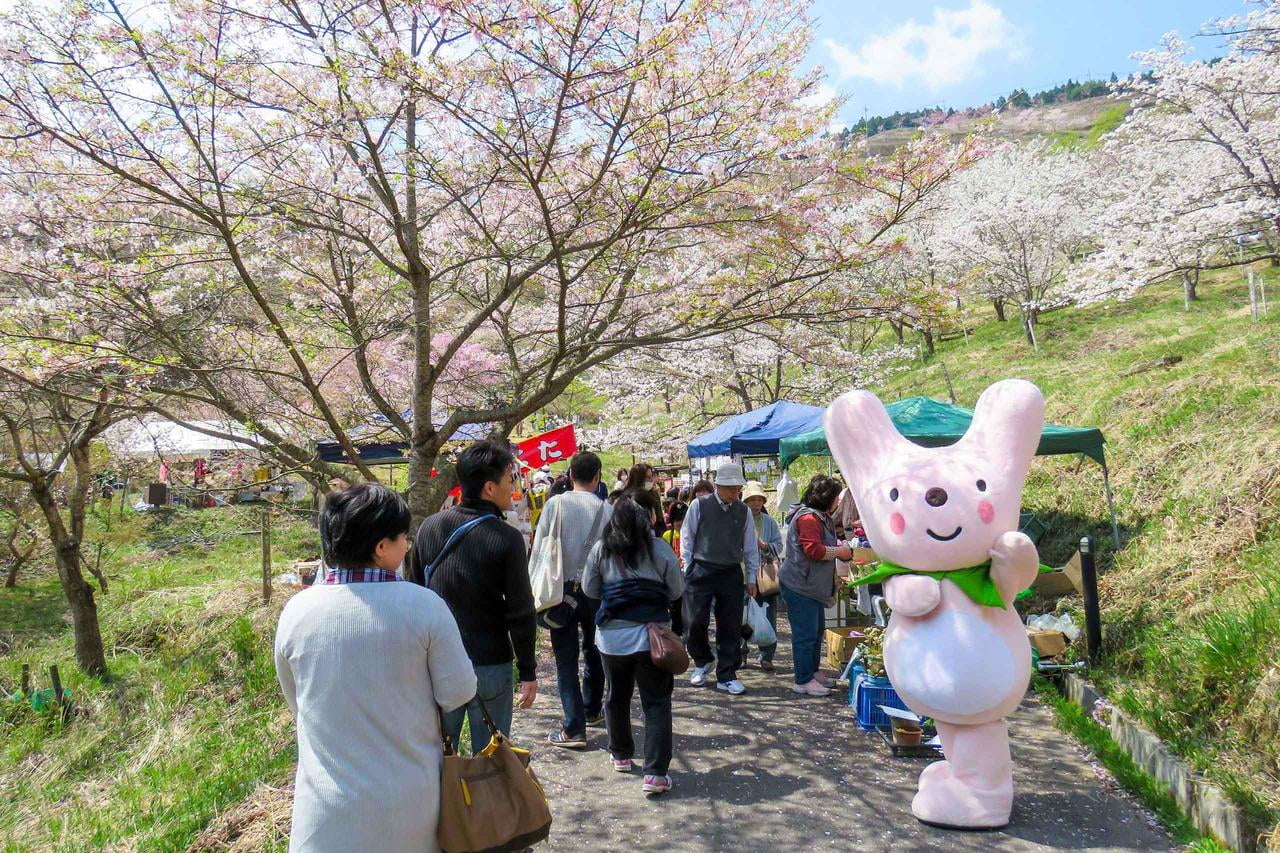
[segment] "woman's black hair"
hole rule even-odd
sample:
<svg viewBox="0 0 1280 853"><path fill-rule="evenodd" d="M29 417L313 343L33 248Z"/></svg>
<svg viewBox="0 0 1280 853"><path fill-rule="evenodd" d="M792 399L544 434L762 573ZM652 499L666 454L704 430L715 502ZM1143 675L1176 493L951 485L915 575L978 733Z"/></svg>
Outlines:
<svg viewBox="0 0 1280 853"><path fill-rule="evenodd" d="M325 501L320 514L319 529L325 566L347 570L370 567L377 544L384 539L393 539L409 531L411 523L410 511L404 499L396 492L380 484L372 483L360 483L330 494Z"/></svg>
<svg viewBox="0 0 1280 853"><path fill-rule="evenodd" d="M812 477L801 498L801 503L805 506L825 513L829 511L832 505L843 489L839 481L827 475L817 474Z"/></svg>
<svg viewBox="0 0 1280 853"><path fill-rule="evenodd" d="M548 491L548 497L552 497L572 491L572 484L569 476L562 474L555 479Z"/></svg>
<svg viewBox="0 0 1280 853"><path fill-rule="evenodd" d="M686 503L682 502L676 502L671 505L668 514L667 522L670 527L677 527L681 525L687 515L688 507Z"/></svg>
<svg viewBox="0 0 1280 853"><path fill-rule="evenodd" d="M464 499L473 500L480 499L486 482L500 482L502 478L510 475L510 470L515 460L511 452L505 447L497 443L488 441L478 441L468 447L459 455L456 465L456 470Z"/></svg>
<svg viewBox="0 0 1280 853"><path fill-rule="evenodd" d="M714 493L715 489L711 482L703 478L695 483L692 488L691 495L697 495L698 492L702 491L709 494Z"/></svg>
<svg viewBox="0 0 1280 853"><path fill-rule="evenodd" d="M646 505L645 495L649 494L649 501L656 503L657 498L650 493L629 489L621 495L613 506L613 511L601 537L603 555L607 558L616 558L625 567L634 567L641 555L653 558L653 538L651 518L652 507Z"/></svg>

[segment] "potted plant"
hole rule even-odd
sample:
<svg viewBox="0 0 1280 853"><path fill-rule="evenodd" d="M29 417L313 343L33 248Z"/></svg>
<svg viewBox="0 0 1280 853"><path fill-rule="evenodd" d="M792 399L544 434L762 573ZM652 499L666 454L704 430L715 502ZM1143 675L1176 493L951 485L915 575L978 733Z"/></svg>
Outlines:
<svg viewBox="0 0 1280 853"><path fill-rule="evenodd" d="M892 726L892 736L895 744L909 746L919 745L922 741L924 732L922 725L901 719L894 719Z"/></svg>

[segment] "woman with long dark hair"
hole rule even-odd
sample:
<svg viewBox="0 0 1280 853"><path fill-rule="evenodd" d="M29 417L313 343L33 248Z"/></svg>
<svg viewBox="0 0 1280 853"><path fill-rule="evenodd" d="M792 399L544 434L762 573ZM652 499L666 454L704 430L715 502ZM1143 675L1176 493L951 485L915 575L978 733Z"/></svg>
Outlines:
<svg viewBox="0 0 1280 853"><path fill-rule="evenodd" d="M787 615L791 627L795 693L810 696L827 696L831 682L819 671L824 609L834 603L836 560L852 560L852 549L839 543L835 530L834 514L838 508L842 485L832 477L819 474L813 477L803 493L800 503L792 506L787 518L788 525L786 557L779 571L781 595L787 606Z"/></svg>
<svg viewBox="0 0 1280 853"><path fill-rule="evenodd" d="M662 794L673 786L668 772L673 750L672 719L673 675L656 667L650 656L648 623L669 624L669 603L683 594L684 578L670 545L653 535L653 523L660 511L659 499L652 491L628 491L619 497L599 542L592 549L584 570L582 587L585 595L598 601L596 645L604 660L608 690L604 706L612 766L618 772L630 772L635 745L631 727L631 698L638 686L645 723L645 751L642 790L645 794Z"/></svg>
<svg viewBox="0 0 1280 853"><path fill-rule="evenodd" d="M628 493L643 492L652 493L659 500L659 511L653 524L654 534L660 538L666 531L665 518L661 510L661 501L656 469L648 463L638 462L629 470L627 477L627 484L624 491Z"/></svg>

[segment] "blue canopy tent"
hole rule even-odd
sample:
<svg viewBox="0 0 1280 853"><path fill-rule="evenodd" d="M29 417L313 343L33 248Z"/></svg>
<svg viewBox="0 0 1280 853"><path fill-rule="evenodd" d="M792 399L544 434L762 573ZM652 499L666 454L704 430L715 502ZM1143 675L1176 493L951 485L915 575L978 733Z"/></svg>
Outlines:
<svg viewBox="0 0 1280 853"><path fill-rule="evenodd" d="M390 423L385 417L378 415L373 418L374 424L355 427L348 431L348 436L352 441L361 460L367 463L391 464L408 461L409 443L401 441L390 441L369 437L371 433L376 436L384 436ZM452 442L468 442L483 439L490 433L490 424L462 424L448 440ZM317 442L316 450L320 460L336 463L351 463L337 440ZM412 412L407 410L404 415L407 422L412 423ZM437 428L443 426L443 419L436 423Z"/></svg>
<svg viewBox="0 0 1280 853"><path fill-rule="evenodd" d="M782 401L729 418L718 426L690 440L687 445L689 458L700 458L716 456L778 455L780 439L821 427L825 408Z"/></svg>

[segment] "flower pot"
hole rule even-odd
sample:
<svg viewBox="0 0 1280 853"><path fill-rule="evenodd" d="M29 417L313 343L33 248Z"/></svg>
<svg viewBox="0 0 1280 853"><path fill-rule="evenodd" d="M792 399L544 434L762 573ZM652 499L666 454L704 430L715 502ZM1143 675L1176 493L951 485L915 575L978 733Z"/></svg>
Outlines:
<svg viewBox="0 0 1280 853"><path fill-rule="evenodd" d="M900 723L895 721L892 728L893 741L897 744L906 746L919 745L922 741L924 732L920 726L908 723Z"/></svg>

